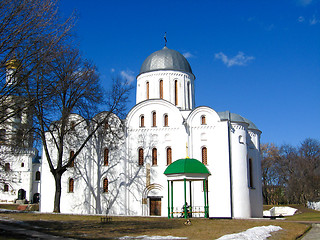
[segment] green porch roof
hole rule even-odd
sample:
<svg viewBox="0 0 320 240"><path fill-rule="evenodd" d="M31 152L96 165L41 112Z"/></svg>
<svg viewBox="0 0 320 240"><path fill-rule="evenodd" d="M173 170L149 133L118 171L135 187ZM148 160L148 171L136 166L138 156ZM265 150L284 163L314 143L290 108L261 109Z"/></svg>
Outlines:
<svg viewBox="0 0 320 240"><path fill-rule="evenodd" d="M198 160L196 159L184 158L186 159L180 159L175 161L169 165L166 169L164 173L165 175L174 174L194 173L207 174L211 175L210 174L209 170L207 169L205 165Z"/></svg>

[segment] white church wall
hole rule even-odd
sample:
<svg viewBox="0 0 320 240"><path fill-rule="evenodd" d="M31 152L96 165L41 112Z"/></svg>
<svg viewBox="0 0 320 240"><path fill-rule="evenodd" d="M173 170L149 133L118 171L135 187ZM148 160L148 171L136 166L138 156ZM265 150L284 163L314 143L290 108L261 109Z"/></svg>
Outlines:
<svg viewBox="0 0 320 240"><path fill-rule="evenodd" d="M251 158L252 164L252 173L251 171L253 181L252 186L250 189L250 197L251 213L251 217L262 217L263 213L263 209L262 188L262 183L261 178L262 180L261 167L261 156L259 146L260 146L259 141L260 136L260 132L259 132L255 130L248 130L248 138L250 142L249 144L248 142L248 160L249 162Z"/></svg>
<svg viewBox="0 0 320 240"><path fill-rule="evenodd" d="M6 159L6 163L10 163L10 169L7 173L4 171L1 173L7 181L6 184L8 184L8 191L6 192L1 188L0 195L0 201L8 203L14 203L18 197L18 193L19 189L23 189L25 192L25 196L27 201L32 200L32 159L37 153L35 149L30 149L16 154L12 154L12 152L4 153L7 151L2 151L2 156Z"/></svg>
<svg viewBox="0 0 320 240"><path fill-rule="evenodd" d="M146 73L142 74L137 77L137 87L136 102L137 104L147 99L147 81L149 84L149 99L160 99L160 80L164 81L163 82L163 99L168 101L175 105L176 101L175 96L175 81L177 81L177 87L178 85L177 94L178 94L177 105L181 110L192 109L194 106L194 100L193 96L194 88L194 77L190 74L177 71L161 71ZM189 84L189 90L188 87L188 83Z"/></svg>
<svg viewBox="0 0 320 240"><path fill-rule="evenodd" d="M230 134L231 141L232 161L231 160L232 176L232 185L233 189L232 193L233 215L236 218L250 218L251 216L250 202L248 180L248 174L247 151L246 139L247 140L246 132L247 124L243 123L232 123Z"/></svg>

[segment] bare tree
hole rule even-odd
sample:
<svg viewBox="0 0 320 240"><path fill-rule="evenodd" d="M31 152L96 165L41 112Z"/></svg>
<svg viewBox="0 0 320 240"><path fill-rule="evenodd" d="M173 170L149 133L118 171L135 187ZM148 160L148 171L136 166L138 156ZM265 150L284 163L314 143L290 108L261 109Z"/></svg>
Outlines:
<svg viewBox="0 0 320 240"><path fill-rule="evenodd" d="M263 195L265 203L270 204L280 204L285 203L304 204L315 199L319 199L320 195L320 142L314 139L307 138L297 147L285 144L279 147L278 147L273 144L262 144L262 159Z"/></svg>
<svg viewBox="0 0 320 240"><path fill-rule="evenodd" d="M61 178L68 168L72 166L76 158L95 133L107 120L113 113L119 114L125 110L124 106L128 99L128 94L131 87L127 84L119 79L114 80L105 104L109 107L107 115L96 123L94 128L78 143L77 148L71 157L65 153L65 149L68 138L74 133L74 127L83 123L81 122L72 122L69 117L75 113L84 117L84 121L89 121L99 110L97 106L103 103L103 92L99 83L99 78L95 66L82 58L78 51L73 49L64 49L63 54L57 56L51 63L46 65L36 75L35 81L26 87L29 98L35 103L34 116L34 120L35 132L41 139L43 146L43 153L47 161L55 180L55 187L54 212L60 212L61 186ZM50 151L53 147L54 151Z"/></svg>
<svg viewBox="0 0 320 240"><path fill-rule="evenodd" d="M0 104L3 108L7 106L5 110L6 114L1 116L0 123L8 119L18 113L21 109L14 107L18 105L16 101L12 101L12 95L19 96L23 95L23 90L22 86L26 81L30 80L29 76L34 73L39 66L46 62L50 62L53 55L57 54L56 47L59 45L69 36L70 30L73 26L74 18L72 17L64 21L62 21L58 14L58 4L57 0L8 0L0 2L0 80L1 84L0 89ZM28 105L25 101L24 105Z"/></svg>
<svg viewBox="0 0 320 240"><path fill-rule="evenodd" d="M39 72L43 65L50 62L53 58L59 54L58 50L61 45L65 44L65 40L69 38L71 30L74 24L74 17L64 20L58 15L58 0L6 0L0 2L0 106L1 110L0 117L0 166L4 166L8 159L19 161L17 157L33 147L32 116L34 100L29 98L26 92L26 86L36 79L33 75ZM2 178L0 175L0 183L11 182L11 177L7 176L8 171ZM5 168L1 169L5 172Z"/></svg>

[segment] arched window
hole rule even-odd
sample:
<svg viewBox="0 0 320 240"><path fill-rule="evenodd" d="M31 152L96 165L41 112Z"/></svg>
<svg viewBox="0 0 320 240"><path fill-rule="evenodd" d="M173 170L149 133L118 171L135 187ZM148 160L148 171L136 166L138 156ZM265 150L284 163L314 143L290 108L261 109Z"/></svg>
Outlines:
<svg viewBox="0 0 320 240"><path fill-rule="evenodd" d="M73 131L75 130L75 125L76 125L75 121L71 121L70 126L70 130Z"/></svg>
<svg viewBox="0 0 320 240"><path fill-rule="evenodd" d="M109 152L108 148L105 148L104 151L104 166L108 166L109 156Z"/></svg>
<svg viewBox="0 0 320 240"><path fill-rule="evenodd" d="M156 111L152 112L152 127L156 127L156 112L154 112Z"/></svg>
<svg viewBox="0 0 320 240"><path fill-rule="evenodd" d="M146 82L146 98L149 99L149 82Z"/></svg>
<svg viewBox="0 0 320 240"><path fill-rule="evenodd" d="M6 172L10 171L10 163L5 163L5 170Z"/></svg>
<svg viewBox="0 0 320 240"><path fill-rule="evenodd" d="M69 180L69 187L68 192L70 192L70 193L74 192L74 180L75 179L71 178Z"/></svg>
<svg viewBox="0 0 320 240"><path fill-rule="evenodd" d="M140 118L140 127L144 127L145 126L144 123L144 115L141 115Z"/></svg>
<svg viewBox="0 0 320 240"><path fill-rule="evenodd" d="M35 175L35 179L36 181L40 181L41 176L40 171L37 171Z"/></svg>
<svg viewBox="0 0 320 240"><path fill-rule="evenodd" d="M249 176L248 181L249 188L253 188L254 187L253 184L253 172L252 159L249 159L248 162L248 178Z"/></svg>
<svg viewBox="0 0 320 240"><path fill-rule="evenodd" d="M8 192L9 190L9 185L8 184L4 184L4 192Z"/></svg>
<svg viewBox="0 0 320 240"><path fill-rule="evenodd" d="M70 167L74 167L74 157L73 159L74 156L74 151L70 151L70 155L69 160L71 160L72 158L71 164L70 162Z"/></svg>
<svg viewBox="0 0 320 240"><path fill-rule="evenodd" d="M166 155L167 159L167 165L170 165L172 162L172 151L171 147L168 147L166 151L167 153L166 152L167 157Z"/></svg>
<svg viewBox="0 0 320 240"><path fill-rule="evenodd" d="M207 148L206 147L202 147L202 163L205 165L207 165Z"/></svg>
<svg viewBox="0 0 320 240"><path fill-rule="evenodd" d="M157 165L157 150L158 149L154 148L152 150L152 163L153 167L155 165Z"/></svg>
<svg viewBox="0 0 320 240"><path fill-rule="evenodd" d="M108 192L108 180L109 179L105 178L103 180L103 192L106 193Z"/></svg>
<svg viewBox="0 0 320 240"><path fill-rule="evenodd" d="M201 117L201 125L206 125L206 117L207 116L203 115Z"/></svg>
<svg viewBox="0 0 320 240"><path fill-rule="evenodd" d="M167 127L168 127L168 114L165 114L164 117L164 126Z"/></svg>
<svg viewBox="0 0 320 240"><path fill-rule="evenodd" d="M163 80L160 80L159 85L159 93L160 99L163 99Z"/></svg>
<svg viewBox="0 0 320 240"><path fill-rule="evenodd" d="M178 82L176 79L174 83L175 98L175 105L178 105Z"/></svg>
<svg viewBox="0 0 320 240"><path fill-rule="evenodd" d="M143 148L139 148L138 153L139 157L138 155L138 162L139 166L142 166L144 163L144 153Z"/></svg>
<svg viewBox="0 0 320 240"><path fill-rule="evenodd" d="M106 132L109 128L109 125L107 121L104 123L104 129Z"/></svg>

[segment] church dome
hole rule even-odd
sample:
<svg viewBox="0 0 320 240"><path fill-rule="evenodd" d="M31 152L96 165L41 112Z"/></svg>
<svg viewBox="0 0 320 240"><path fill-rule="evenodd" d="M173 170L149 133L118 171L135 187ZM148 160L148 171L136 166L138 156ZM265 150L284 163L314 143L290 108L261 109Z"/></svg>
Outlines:
<svg viewBox="0 0 320 240"><path fill-rule="evenodd" d="M146 58L141 67L140 72L139 74L159 70L171 70L180 71L192 74L193 75L190 65L186 58L180 53L177 51L170 49L165 46L164 48L160 50L153 53Z"/></svg>

